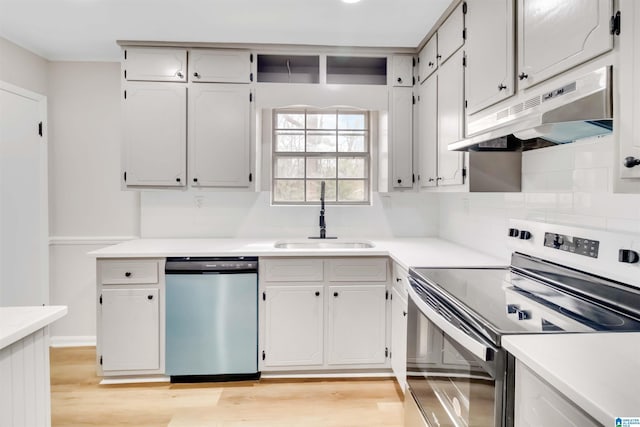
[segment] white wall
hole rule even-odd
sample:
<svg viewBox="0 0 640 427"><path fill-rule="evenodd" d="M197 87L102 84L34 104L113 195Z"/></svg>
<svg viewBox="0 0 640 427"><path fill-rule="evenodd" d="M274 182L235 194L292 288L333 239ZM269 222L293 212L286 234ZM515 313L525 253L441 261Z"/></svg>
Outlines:
<svg viewBox="0 0 640 427"><path fill-rule="evenodd" d="M523 191L519 193L484 193L468 194L452 193L440 195L439 235L443 238L508 260L507 237L508 219L513 218L526 219L606 229L616 231L640 233L640 194L613 194L614 177L613 173L614 151L614 141L612 136L608 136L523 153Z"/></svg>
<svg viewBox="0 0 640 427"><path fill-rule="evenodd" d="M48 95L48 61L45 59L36 55L5 39L0 37L0 80L40 94Z"/></svg>
<svg viewBox="0 0 640 427"><path fill-rule="evenodd" d="M52 325L52 340L59 343L65 340L95 339L96 306L95 261L87 252L139 235L139 194L120 191L120 65L116 63L88 63L54 62L49 65L49 163L51 304L68 305L69 315Z"/></svg>

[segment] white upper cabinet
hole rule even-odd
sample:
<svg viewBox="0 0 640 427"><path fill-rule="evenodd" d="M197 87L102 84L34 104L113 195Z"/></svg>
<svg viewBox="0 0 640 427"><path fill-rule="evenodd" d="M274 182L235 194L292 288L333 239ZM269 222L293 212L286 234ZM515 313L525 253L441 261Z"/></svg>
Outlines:
<svg viewBox="0 0 640 427"><path fill-rule="evenodd" d="M447 185L462 184L464 180L464 157L462 152L448 151L448 144L455 142L463 138L464 134L464 82L463 51L459 50L450 60L440 66L438 77L438 176L438 185Z"/></svg>
<svg viewBox="0 0 640 427"><path fill-rule="evenodd" d="M418 92L418 142L419 164L419 175L418 179L420 188L435 187L437 175L437 150L438 142L437 137L438 115L438 102L437 93L438 75L434 75L420 85Z"/></svg>
<svg viewBox="0 0 640 427"><path fill-rule="evenodd" d="M125 79L129 81L153 81L176 82L186 82L187 68L187 50L179 48L156 48L130 47L124 49L124 59L122 65Z"/></svg>
<svg viewBox="0 0 640 427"><path fill-rule="evenodd" d="M472 114L511 96L515 93L514 76L514 17L513 0L467 0L467 13L465 17L466 29L465 51L466 55L465 85L467 105L466 114Z"/></svg>
<svg viewBox="0 0 640 427"><path fill-rule="evenodd" d="M438 67L437 50L437 34L434 34L429 40L420 52L418 58L418 79L420 83L424 82Z"/></svg>
<svg viewBox="0 0 640 427"><path fill-rule="evenodd" d="M445 63L464 43L464 18L466 7L465 2L462 2L449 16L442 25L438 28L438 52L437 57L440 64Z"/></svg>
<svg viewBox="0 0 640 427"><path fill-rule="evenodd" d="M190 81L195 82L236 83L249 83L254 80L251 71L251 52L228 49L191 49L189 52L189 67Z"/></svg>
<svg viewBox="0 0 640 427"><path fill-rule="evenodd" d="M518 0L518 77L520 87L525 88L532 86L612 49L613 45L613 37L609 31L610 21L613 13L612 0Z"/></svg>
<svg viewBox="0 0 640 427"><path fill-rule="evenodd" d="M205 84L191 87L189 99L189 180L191 185L197 187L248 187L250 182L250 143L251 115L250 88L245 85L223 84Z"/></svg>
<svg viewBox="0 0 640 427"><path fill-rule="evenodd" d="M414 83L413 75L414 59L413 55L394 55L392 58L392 86L398 86L411 87Z"/></svg>
<svg viewBox="0 0 640 427"><path fill-rule="evenodd" d="M413 184L413 157L412 153L413 145L413 99L412 88L393 88L391 91L391 134L392 174L392 188L412 188Z"/></svg>
<svg viewBox="0 0 640 427"><path fill-rule="evenodd" d="M122 104L123 111L124 179L126 186L186 186L186 145L187 107L187 87L182 84L149 83L141 82L128 82L125 86L124 97Z"/></svg>

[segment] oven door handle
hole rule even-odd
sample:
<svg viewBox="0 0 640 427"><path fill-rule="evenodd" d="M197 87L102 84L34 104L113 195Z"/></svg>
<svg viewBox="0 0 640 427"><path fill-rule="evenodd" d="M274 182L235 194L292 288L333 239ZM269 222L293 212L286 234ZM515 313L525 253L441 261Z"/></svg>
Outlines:
<svg viewBox="0 0 640 427"><path fill-rule="evenodd" d="M457 342L466 349L481 360L486 362L493 359L493 355L497 352L496 348L480 339L477 333L475 337L469 334L470 331L464 331L448 322L446 318L437 312L422 300L412 286L409 286L409 295L420 311L432 322L451 338Z"/></svg>

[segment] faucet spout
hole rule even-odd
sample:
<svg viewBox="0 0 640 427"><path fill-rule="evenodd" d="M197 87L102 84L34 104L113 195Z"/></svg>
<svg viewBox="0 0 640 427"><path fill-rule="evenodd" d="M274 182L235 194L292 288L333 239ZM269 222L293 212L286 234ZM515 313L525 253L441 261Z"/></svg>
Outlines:
<svg viewBox="0 0 640 427"><path fill-rule="evenodd" d="M321 192L320 196L321 206L319 220L320 234L320 238L325 240L326 236L326 229L325 214L324 216L325 210L325 200L324 202L325 194L325 181L321 181Z"/></svg>

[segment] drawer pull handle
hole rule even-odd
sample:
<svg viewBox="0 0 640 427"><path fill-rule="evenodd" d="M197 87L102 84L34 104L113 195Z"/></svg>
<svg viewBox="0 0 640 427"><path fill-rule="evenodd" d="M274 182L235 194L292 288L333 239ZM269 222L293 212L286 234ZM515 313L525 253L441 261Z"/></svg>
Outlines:
<svg viewBox="0 0 640 427"><path fill-rule="evenodd" d="M396 278L396 282L400 282L403 280L400 278Z"/></svg>
<svg viewBox="0 0 640 427"><path fill-rule="evenodd" d="M149 295L147 296L148 300L153 300L153 295Z"/></svg>
<svg viewBox="0 0 640 427"><path fill-rule="evenodd" d="M127 277L131 277L132 275L132 273L130 272L125 272L125 276Z"/></svg>

